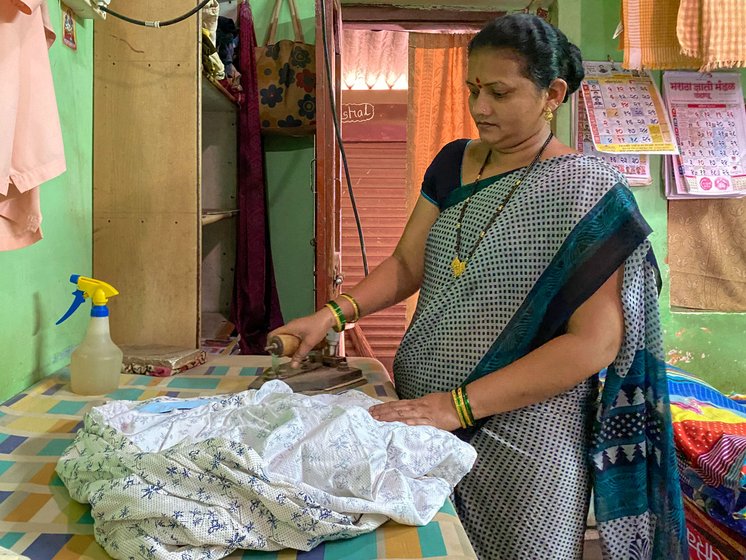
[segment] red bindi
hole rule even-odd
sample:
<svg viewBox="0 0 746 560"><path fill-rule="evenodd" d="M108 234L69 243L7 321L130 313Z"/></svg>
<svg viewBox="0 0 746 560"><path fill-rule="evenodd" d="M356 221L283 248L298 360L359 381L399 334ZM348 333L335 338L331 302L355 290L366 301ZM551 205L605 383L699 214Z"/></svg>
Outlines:
<svg viewBox="0 0 746 560"><path fill-rule="evenodd" d="M476 80L476 84L481 90L482 86L481 81L477 76Z"/></svg>

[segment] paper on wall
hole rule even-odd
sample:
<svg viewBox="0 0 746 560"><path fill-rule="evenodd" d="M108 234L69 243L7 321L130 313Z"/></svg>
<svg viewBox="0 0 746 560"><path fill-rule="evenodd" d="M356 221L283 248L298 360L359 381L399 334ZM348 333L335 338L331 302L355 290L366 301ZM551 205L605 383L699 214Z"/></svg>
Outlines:
<svg viewBox="0 0 746 560"><path fill-rule="evenodd" d="M702 74L694 72L665 72L663 79L665 100L679 147L681 153L671 161L674 175L678 175L676 193L700 197L746 196L746 114L739 74L722 72Z"/></svg>
<svg viewBox="0 0 746 560"><path fill-rule="evenodd" d="M583 65L586 75L581 85L581 94L585 106L591 138L596 150L606 153L656 154L674 154L678 153L672 129L660 94L647 71L623 70L617 63L584 61Z"/></svg>

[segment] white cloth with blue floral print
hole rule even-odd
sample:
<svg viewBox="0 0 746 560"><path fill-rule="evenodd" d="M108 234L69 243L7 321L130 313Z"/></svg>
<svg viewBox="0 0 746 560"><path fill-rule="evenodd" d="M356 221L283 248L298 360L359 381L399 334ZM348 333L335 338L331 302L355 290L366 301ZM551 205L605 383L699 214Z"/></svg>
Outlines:
<svg viewBox="0 0 746 560"><path fill-rule="evenodd" d="M307 396L295 393L282 381L270 381L259 390L193 400L160 398L144 401L114 401L89 411L82 429L58 462L57 471L75 501L91 503L96 539L113 558L146 558L189 560L221 558L238 548L270 551L285 548L309 550L324 540L347 538L374 530L388 519L411 525L427 525L477 458L474 449L451 434L433 427L377 422L366 410L378 401L356 390L340 395Z"/></svg>

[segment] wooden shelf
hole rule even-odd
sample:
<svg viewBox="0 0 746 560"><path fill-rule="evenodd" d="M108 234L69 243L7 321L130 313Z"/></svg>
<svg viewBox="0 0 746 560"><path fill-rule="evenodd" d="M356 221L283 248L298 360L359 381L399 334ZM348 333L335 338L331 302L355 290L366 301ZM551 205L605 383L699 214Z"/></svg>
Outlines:
<svg viewBox="0 0 746 560"><path fill-rule="evenodd" d="M229 320L220 313L210 312L203 312L201 316L201 339L228 339L231 335L235 327Z"/></svg>
<svg viewBox="0 0 746 560"><path fill-rule="evenodd" d="M239 209L226 210L208 209L204 209L202 213L201 222L203 226L215 223L220 221L224 219L230 218L235 216L239 213Z"/></svg>
<svg viewBox="0 0 746 560"><path fill-rule="evenodd" d="M238 103L234 97L216 80L203 74L202 77L202 110L210 112L235 112L238 108Z"/></svg>

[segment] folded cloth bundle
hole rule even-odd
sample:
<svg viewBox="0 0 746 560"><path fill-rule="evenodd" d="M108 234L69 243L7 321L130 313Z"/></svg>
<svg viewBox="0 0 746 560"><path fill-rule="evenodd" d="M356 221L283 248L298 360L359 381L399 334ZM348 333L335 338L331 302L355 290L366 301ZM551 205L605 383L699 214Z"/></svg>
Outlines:
<svg viewBox="0 0 746 560"><path fill-rule="evenodd" d="M201 349L187 349L180 347L156 345L148 345L146 346L123 346L122 350L124 354L122 372L127 373L166 377L182 372L205 363L207 354Z"/></svg>

